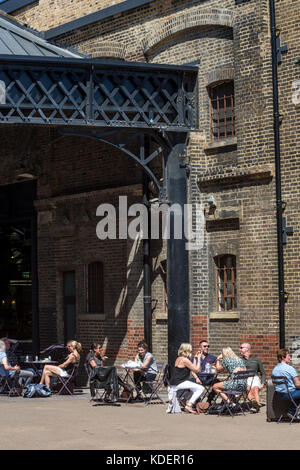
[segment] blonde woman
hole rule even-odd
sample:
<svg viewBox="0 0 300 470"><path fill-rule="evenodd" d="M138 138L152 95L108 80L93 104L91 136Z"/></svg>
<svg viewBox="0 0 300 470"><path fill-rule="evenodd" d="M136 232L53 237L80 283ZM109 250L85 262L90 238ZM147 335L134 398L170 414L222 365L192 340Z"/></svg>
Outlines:
<svg viewBox="0 0 300 470"><path fill-rule="evenodd" d="M236 355L230 347L222 348L222 354L218 356L216 363L216 368L217 372L223 372L224 370L228 371L230 375L229 379L223 382L214 383L213 388L214 392L218 394L228 403L231 403L226 394L226 390L245 390L247 386L247 379L243 380L233 381L233 374L239 371L246 371L246 366L244 360Z"/></svg>
<svg viewBox="0 0 300 470"><path fill-rule="evenodd" d="M193 382L189 380L191 372L200 373L200 356L198 353L198 360L197 365L193 364L190 359L192 355L192 345L188 343L182 343L178 351L178 356L175 362L175 364L171 372L170 385L174 391L183 390L191 390L193 394L189 401L186 403L185 410L190 413L197 414L194 408L196 402L204 392L204 387L201 385Z"/></svg>
<svg viewBox="0 0 300 470"><path fill-rule="evenodd" d="M69 353L64 362L58 366L49 365L45 365L43 371L41 379L40 384L44 384L50 388L50 377L54 377L59 376L66 377L70 374L74 364L78 364L80 360L79 352L81 351L82 347L80 343L74 340L68 342L66 347Z"/></svg>

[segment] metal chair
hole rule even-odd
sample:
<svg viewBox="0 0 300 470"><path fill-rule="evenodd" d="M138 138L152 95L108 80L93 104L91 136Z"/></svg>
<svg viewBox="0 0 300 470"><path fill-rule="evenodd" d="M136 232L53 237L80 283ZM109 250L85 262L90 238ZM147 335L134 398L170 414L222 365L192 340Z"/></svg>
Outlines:
<svg viewBox="0 0 300 470"><path fill-rule="evenodd" d="M153 402L163 404L165 404L165 401L160 397L159 393L162 388L163 388L164 384L164 374L165 366L164 362L157 362L157 365L158 373L155 379L151 381L145 380L147 381L143 381L143 391L145 396L144 401L145 401L145 405L148 405ZM146 387L150 388L149 389L148 396L147 398L147 392ZM145 388L144 386L145 383Z"/></svg>
<svg viewBox="0 0 300 470"><path fill-rule="evenodd" d="M69 375L65 377L61 376L57 376L58 382L58 384L62 384L58 391L58 395L66 394L73 395L73 385L71 388L71 384L73 384L79 367L79 362L73 364L73 367L70 374Z"/></svg>
<svg viewBox="0 0 300 470"><path fill-rule="evenodd" d="M245 371L239 371L232 374L231 378L236 384L234 388L230 390L224 390L223 392L229 400L229 404L221 395L222 402L219 408L218 415L219 417L225 412L234 418L234 414L240 411L245 415L242 405L241 400L247 401L247 383L243 389L237 388L239 381L243 380L247 381L248 377L254 377L255 373L254 371L247 370ZM219 395L214 399L214 404L216 404L216 401Z"/></svg>
<svg viewBox="0 0 300 470"><path fill-rule="evenodd" d="M16 371L13 376L13 377L7 372L2 364L0 364L0 394L8 394L8 396L15 396L15 395L19 396L21 392L21 391L20 387L18 383L19 375L19 371Z"/></svg>
<svg viewBox="0 0 300 470"><path fill-rule="evenodd" d="M294 406L295 410L294 414L293 414L289 424L293 424L291 423L297 418L300 413L300 403L298 404L292 396L288 386L288 382L286 377L284 376L271 376L272 381L275 386L278 385L284 385L286 389L286 392L289 398L288 399L292 404ZM285 414L281 414L277 422L278 423L279 423L284 415Z"/></svg>
<svg viewBox="0 0 300 470"><path fill-rule="evenodd" d="M116 371L116 367L112 366L98 366L94 367L90 373L90 381L91 401L103 401L107 405L120 406L116 404L118 400L119 396L118 381L118 377ZM102 395L100 392L101 389Z"/></svg>

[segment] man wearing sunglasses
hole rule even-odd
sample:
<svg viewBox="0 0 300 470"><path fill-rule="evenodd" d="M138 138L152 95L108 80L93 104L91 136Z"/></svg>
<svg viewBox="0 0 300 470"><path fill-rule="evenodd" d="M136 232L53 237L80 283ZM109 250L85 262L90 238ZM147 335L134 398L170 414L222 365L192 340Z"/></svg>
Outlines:
<svg viewBox="0 0 300 470"><path fill-rule="evenodd" d="M202 340L199 344L199 350L197 351L197 355L200 353L201 368L200 373L205 373L207 363L211 365L209 366L215 365L217 357L209 353L210 346L206 340ZM215 383L219 382L219 380L209 377L210 378L199 377L196 373L192 373L193 378L189 379L199 384L207 385L211 385ZM214 398L215 392L211 391L208 396L208 401L210 404L213 398ZM194 360L196 360L196 356Z"/></svg>

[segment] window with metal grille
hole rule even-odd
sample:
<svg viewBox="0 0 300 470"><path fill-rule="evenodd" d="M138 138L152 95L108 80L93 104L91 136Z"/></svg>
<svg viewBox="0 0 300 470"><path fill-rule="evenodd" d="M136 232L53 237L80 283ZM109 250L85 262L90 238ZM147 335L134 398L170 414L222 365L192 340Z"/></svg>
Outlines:
<svg viewBox="0 0 300 470"><path fill-rule="evenodd" d="M92 262L87 267L87 313L104 313L104 285L103 266L103 262Z"/></svg>
<svg viewBox="0 0 300 470"><path fill-rule="evenodd" d="M234 103L234 81L229 81L213 85L209 87L210 105L210 132L212 140L219 140L234 137L235 135L235 126Z"/></svg>
<svg viewBox="0 0 300 470"><path fill-rule="evenodd" d="M221 255L215 258L215 260L217 271L217 301L218 311L235 311L237 308L237 298L236 275L236 257L233 255L227 254L225 255Z"/></svg>

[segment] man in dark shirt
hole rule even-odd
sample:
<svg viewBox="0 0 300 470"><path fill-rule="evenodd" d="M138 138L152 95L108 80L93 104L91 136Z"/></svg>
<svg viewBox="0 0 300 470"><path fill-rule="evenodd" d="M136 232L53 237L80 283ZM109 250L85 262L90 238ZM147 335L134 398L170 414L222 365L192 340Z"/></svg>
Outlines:
<svg viewBox="0 0 300 470"><path fill-rule="evenodd" d="M216 357L208 352L210 346L206 340L202 340L199 344L199 349L196 354L201 354L201 357L200 361L201 365L201 369L199 374L205 373L207 364L214 365L216 361ZM199 377L197 373L192 373L192 377L190 380L197 383L205 385L212 385L220 381L215 378L209 378ZM208 396L208 402L211 402L214 397L215 393L214 391L211 391Z"/></svg>
<svg viewBox="0 0 300 470"><path fill-rule="evenodd" d="M247 370L253 370L257 373L253 378L249 378L247 383L249 391L248 397L252 404L251 411L253 412L257 412L260 410L261 404L260 405L259 391L264 388L266 381L266 374L262 363L260 359L252 355L251 354L251 347L249 343L243 343L240 347L240 354L246 364ZM260 373L261 379L259 378L258 373Z"/></svg>

